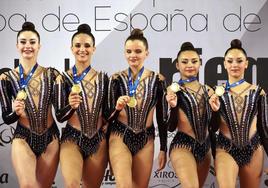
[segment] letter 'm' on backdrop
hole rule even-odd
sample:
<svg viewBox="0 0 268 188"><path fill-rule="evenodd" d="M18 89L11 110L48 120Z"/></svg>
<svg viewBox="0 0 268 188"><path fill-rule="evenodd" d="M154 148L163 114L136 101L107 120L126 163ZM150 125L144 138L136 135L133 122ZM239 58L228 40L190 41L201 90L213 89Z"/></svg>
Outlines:
<svg viewBox="0 0 268 188"><path fill-rule="evenodd" d="M96 51L94 55L92 65L95 69L106 71L110 75L115 72L126 68L127 64L124 58L124 44L125 40L133 28L139 28L144 30L144 35L148 38L150 54L144 66L148 68L162 73L168 81L177 80L181 77L173 64L181 43L190 40L199 51L202 59L202 65L199 76L201 82L212 86L226 82L227 75L223 65L223 56L232 39L237 38L241 40L249 56L250 65L247 70L245 76L246 80L255 84L259 84L268 92L268 39L268 0L251 1L233 0L220 1L204 0L179 1L173 0L166 1L160 0L131 0L125 1L115 0L111 1L99 0L79 0L75 1L69 0L62 1L58 0L50 1L38 0L0 0L0 46L1 62L0 66L1 72L11 69L18 63L19 55L16 49L16 39L17 31L21 29L22 22L32 21L41 35L41 49L39 53L38 63L43 66L53 66L62 72L74 65L74 59L70 49L72 35L80 23L88 23L91 27L96 39ZM17 180L10 159L10 147L12 134L16 125L5 125L0 117L0 187L5 188L18 187ZM155 161L150 182L150 187L180 187L170 162L163 171L157 172L157 157L159 149L158 133L155 142ZM115 180L108 168L104 173L103 188L115 187ZM212 165L205 187L215 187L214 169ZM62 176L58 170L53 187L63 188ZM263 174L262 187L266 187L265 182L268 177ZM169 143L175 134L169 133ZM61 128L65 124L59 124Z"/></svg>

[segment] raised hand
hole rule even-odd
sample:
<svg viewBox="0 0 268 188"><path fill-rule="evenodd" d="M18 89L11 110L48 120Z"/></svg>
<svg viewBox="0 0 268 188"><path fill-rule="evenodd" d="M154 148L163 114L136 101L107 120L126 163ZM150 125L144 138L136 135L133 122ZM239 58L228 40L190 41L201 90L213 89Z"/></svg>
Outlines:
<svg viewBox="0 0 268 188"><path fill-rule="evenodd" d="M120 96L117 101L116 104L116 108L115 106L116 110L120 110L119 111L123 109L130 100L130 97L126 95L124 96Z"/></svg>
<svg viewBox="0 0 268 188"><path fill-rule="evenodd" d="M72 109L77 109L82 101L82 97L78 94L80 93L71 92L69 95L68 99L69 101L69 103Z"/></svg>

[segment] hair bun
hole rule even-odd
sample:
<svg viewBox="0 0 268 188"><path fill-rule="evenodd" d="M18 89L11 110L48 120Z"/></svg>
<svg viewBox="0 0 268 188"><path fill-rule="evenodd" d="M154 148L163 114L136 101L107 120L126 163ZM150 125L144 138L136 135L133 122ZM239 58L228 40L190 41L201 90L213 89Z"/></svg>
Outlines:
<svg viewBox="0 0 268 188"><path fill-rule="evenodd" d="M80 26L79 24L77 31L78 29L78 33L91 33L91 29L89 25L87 24L81 24Z"/></svg>
<svg viewBox="0 0 268 188"><path fill-rule="evenodd" d="M136 28L132 30L131 35L131 36L144 37L143 32L141 29Z"/></svg>
<svg viewBox="0 0 268 188"><path fill-rule="evenodd" d="M26 30L35 31L35 25L31 22L24 22L22 26L22 30Z"/></svg>
<svg viewBox="0 0 268 188"><path fill-rule="evenodd" d="M181 46L181 51L192 50L196 51L195 50L195 49L192 43L190 42L184 42Z"/></svg>
<svg viewBox="0 0 268 188"><path fill-rule="evenodd" d="M231 46L231 48L242 48L242 43L239 39L236 39L232 40L230 44Z"/></svg>

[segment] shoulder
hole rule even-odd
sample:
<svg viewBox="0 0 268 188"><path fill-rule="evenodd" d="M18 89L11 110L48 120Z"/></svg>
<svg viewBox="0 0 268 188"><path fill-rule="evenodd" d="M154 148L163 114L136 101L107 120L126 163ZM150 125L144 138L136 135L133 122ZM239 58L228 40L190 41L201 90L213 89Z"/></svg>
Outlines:
<svg viewBox="0 0 268 188"><path fill-rule="evenodd" d="M0 80L7 80L8 79L8 75L10 71L13 71L9 68L3 68L1 69L0 70ZM13 72L15 70L14 68Z"/></svg>
<svg viewBox="0 0 268 188"><path fill-rule="evenodd" d="M60 71L59 72L56 68L52 67L49 67L45 68L47 72L56 77L60 75L61 74Z"/></svg>
<svg viewBox="0 0 268 188"><path fill-rule="evenodd" d="M118 80L123 73L123 71L118 71L120 72L117 72L113 74L112 75L110 78L112 80Z"/></svg>
<svg viewBox="0 0 268 188"><path fill-rule="evenodd" d="M164 81L165 79L165 78L162 74L158 73L157 74L157 75L160 81Z"/></svg>
<svg viewBox="0 0 268 188"><path fill-rule="evenodd" d="M161 81L165 81L165 77L160 73L150 70L147 69L149 77L150 76L151 77L155 76Z"/></svg>

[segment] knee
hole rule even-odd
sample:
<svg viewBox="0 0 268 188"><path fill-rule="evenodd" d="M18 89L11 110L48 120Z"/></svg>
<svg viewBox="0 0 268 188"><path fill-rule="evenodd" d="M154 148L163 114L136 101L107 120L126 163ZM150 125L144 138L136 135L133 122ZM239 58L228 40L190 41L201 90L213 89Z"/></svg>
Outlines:
<svg viewBox="0 0 268 188"><path fill-rule="evenodd" d="M20 187L23 188L34 188L38 187L37 182L31 181L23 181L20 183Z"/></svg>
<svg viewBox="0 0 268 188"><path fill-rule="evenodd" d="M130 181L126 181L122 182L116 182L116 188L132 188L132 182Z"/></svg>
<svg viewBox="0 0 268 188"><path fill-rule="evenodd" d="M68 188L80 188L81 181L75 180L69 180L71 181L66 181L65 183L65 187Z"/></svg>
<svg viewBox="0 0 268 188"><path fill-rule="evenodd" d="M186 188L199 188L199 182L197 181L182 181L181 184L183 188L185 187Z"/></svg>
<svg viewBox="0 0 268 188"><path fill-rule="evenodd" d="M189 183L188 184L182 185L182 187L189 188L199 188L198 182L197 184Z"/></svg>
<svg viewBox="0 0 268 188"><path fill-rule="evenodd" d="M225 180L221 180L219 181L218 179L218 184L219 188L226 188L235 187L235 183L227 180L223 181Z"/></svg>

